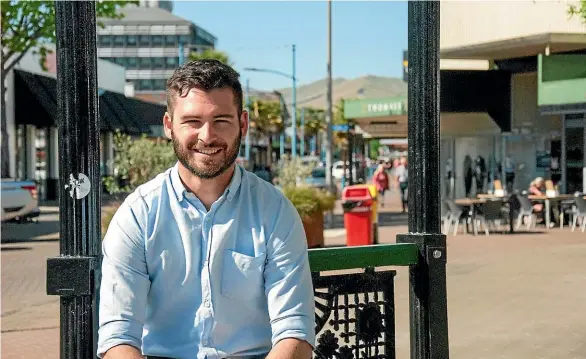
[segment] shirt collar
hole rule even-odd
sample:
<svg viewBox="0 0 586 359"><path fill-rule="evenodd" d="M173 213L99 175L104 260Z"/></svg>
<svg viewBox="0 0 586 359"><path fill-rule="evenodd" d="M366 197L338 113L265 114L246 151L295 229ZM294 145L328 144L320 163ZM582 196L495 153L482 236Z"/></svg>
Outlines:
<svg viewBox="0 0 586 359"><path fill-rule="evenodd" d="M243 169L237 163L230 183L223 194L226 195L228 200L232 200L239 188L242 181L242 173ZM171 183L175 193L179 201L183 200L187 191L181 180L178 171L179 163L178 161L171 170Z"/></svg>

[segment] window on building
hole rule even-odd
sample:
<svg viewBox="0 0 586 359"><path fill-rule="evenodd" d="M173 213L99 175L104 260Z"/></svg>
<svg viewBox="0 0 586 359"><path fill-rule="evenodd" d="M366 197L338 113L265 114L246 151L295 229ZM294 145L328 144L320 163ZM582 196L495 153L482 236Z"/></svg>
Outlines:
<svg viewBox="0 0 586 359"><path fill-rule="evenodd" d="M145 79L141 79L143 80L139 80L138 85L138 90L151 90L152 88L152 84L151 80Z"/></svg>
<svg viewBox="0 0 586 359"><path fill-rule="evenodd" d="M140 35L139 38L139 45L144 46L150 46L150 36L148 35Z"/></svg>
<svg viewBox="0 0 586 359"><path fill-rule="evenodd" d="M107 47L111 47L112 45L112 36L108 35L101 35L99 38L99 42L101 46Z"/></svg>
<svg viewBox="0 0 586 359"><path fill-rule="evenodd" d="M161 91L165 90L166 88L166 80L164 79L153 79L152 82L152 90Z"/></svg>
<svg viewBox="0 0 586 359"><path fill-rule="evenodd" d="M119 65L126 67L126 62L124 57L117 57L114 62Z"/></svg>
<svg viewBox="0 0 586 359"><path fill-rule="evenodd" d="M153 35L152 38L152 45L155 46L162 46L163 44L163 36L161 35Z"/></svg>
<svg viewBox="0 0 586 359"><path fill-rule="evenodd" d="M113 36L113 43L114 47L123 47L125 44L125 37L121 35L116 35L118 36Z"/></svg>
<svg viewBox="0 0 586 359"><path fill-rule="evenodd" d="M166 68L169 69L175 69L178 65L178 57L167 57L166 60Z"/></svg>
<svg viewBox="0 0 586 359"><path fill-rule="evenodd" d="M136 69L138 67L138 63L137 58L133 57L129 57L128 59L127 57L127 68L130 69Z"/></svg>
<svg viewBox="0 0 586 359"><path fill-rule="evenodd" d="M153 68L156 69L163 69L165 63L164 58L160 57L154 57L156 58L152 58Z"/></svg>
<svg viewBox="0 0 586 359"><path fill-rule="evenodd" d="M142 57L140 58L139 59L139 69L150 69L151 65L151 58L146 57Z"/></svg>
<svg viewBox="0 0 586 359"><path fill-rule="evenodd" d="M128 35L126 40L127 42L127 46L131 46L132 47L137 46L137 36L135 35Z"/></svg>
<svg viewBox="0 0 586 359"><path fill-rule="evenodd" d="M180 35L179 38L180 43L185 44L189 44L190 42L190 37L187 35Z"/></svg>
<svg viewBox="0 0 586 359"><path fill-rule="evenodd" d="M175 46L177 41L177 37L174 35L166 35L165 38L165 46Z"/></svg>

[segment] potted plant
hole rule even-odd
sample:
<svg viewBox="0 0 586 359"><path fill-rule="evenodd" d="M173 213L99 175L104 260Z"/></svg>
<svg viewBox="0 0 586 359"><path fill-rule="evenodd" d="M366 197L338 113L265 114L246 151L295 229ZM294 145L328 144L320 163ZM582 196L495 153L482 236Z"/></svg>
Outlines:
<svg viewBox="0 0 586 359"><path fill-rule="evenodd" d="M318 248L324 246L324 212L332 210L335 204L335 197L331 194L325 191L315 188L307 186L290 186L283 189L284 194L293 204L297 210L301 218L307 239L309 248Z"/></svg>

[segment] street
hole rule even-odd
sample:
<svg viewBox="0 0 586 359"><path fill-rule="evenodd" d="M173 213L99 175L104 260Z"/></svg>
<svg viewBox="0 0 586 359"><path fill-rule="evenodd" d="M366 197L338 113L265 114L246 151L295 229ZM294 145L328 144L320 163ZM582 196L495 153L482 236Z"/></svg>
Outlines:
<svg viewBox="0 0 586 359"><path fill-rule="evenodd" d="M577 231L572 233L567 227L563 230L555 229L546 232L540 228L533 232L510 235L493 234L476 236L462 235L448 237L448 304L451 358L511 358L520 359L551 358L586 358L586 312L580 309L586 301L586 280L583 271L586 254L586 234ZM29 224L19 227L10 224L2 226L1 278L2 282L2 359L59 358L59 298L45 295L45 278L46 258L58 254L59 244L55 233L57 214L46 208L39 224ZM396 287L396 334L397 358L409 358L408 303L408 273L406 268L397 268ZM394 243L396 234L406 232L406 215L391 211L397 206L389 205L382 214L384 222L380 229L380 243ZM326 231L326 245L340 245L344 243L344 230L339 227Z"/></svg>

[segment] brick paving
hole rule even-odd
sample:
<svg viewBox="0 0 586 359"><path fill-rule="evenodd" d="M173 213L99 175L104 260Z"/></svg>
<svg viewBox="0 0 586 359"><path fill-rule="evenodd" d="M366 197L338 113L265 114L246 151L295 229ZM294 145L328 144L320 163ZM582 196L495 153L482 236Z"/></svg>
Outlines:
<svg viewBox="0 0 586 359"><path fill-rule="evenodd" d="M586 358L586 311L582 310L586 299L586 277L583 270L586 253L586 233L570 232L567 228L521 234L480 236L461 235L448 237L448 300L451 358L513 358L517 359L556 358ZM59 358L59 307L57 298L45 295L45 280L46 258L58 254L58 241L15 241L2 244L1 260L2 298L2 359ZM396 330L397 358L409 358L408 305L408 275L405 268L398 268L396 280ZM380 230L381 243L392 243L397 233L406 233L405 214L393 213L396 203L392 194L381 216L385 225ZM326 239L327 245L339 245L344 243L343 231L337 228ZM11 229L2 226L2 239L11 238Z"/></svg>

